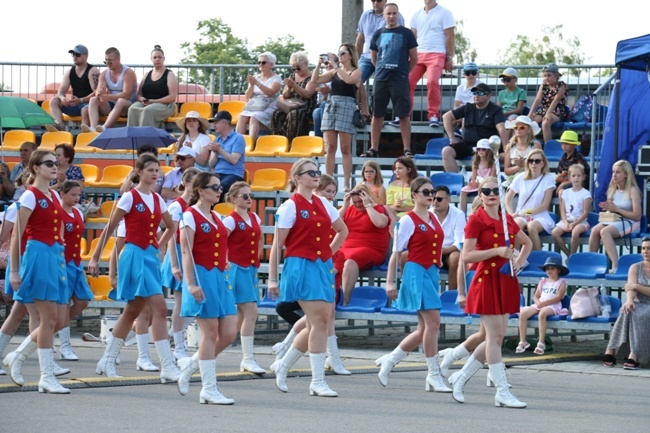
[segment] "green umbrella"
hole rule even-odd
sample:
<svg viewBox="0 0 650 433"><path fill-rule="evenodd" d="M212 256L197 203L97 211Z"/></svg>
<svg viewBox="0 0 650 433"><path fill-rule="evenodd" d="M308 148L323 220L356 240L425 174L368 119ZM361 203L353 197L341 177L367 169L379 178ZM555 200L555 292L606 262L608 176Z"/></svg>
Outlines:
<svg viewBox="0 0 650 433"><path fill-rule="evenodd" d="M0 137L4 128L26 129L35 126L55 123L52 117L43 109L33 102L25 98L8 96L0 96ZM4 163L4 149L0 146L0 158Z"/></svg>

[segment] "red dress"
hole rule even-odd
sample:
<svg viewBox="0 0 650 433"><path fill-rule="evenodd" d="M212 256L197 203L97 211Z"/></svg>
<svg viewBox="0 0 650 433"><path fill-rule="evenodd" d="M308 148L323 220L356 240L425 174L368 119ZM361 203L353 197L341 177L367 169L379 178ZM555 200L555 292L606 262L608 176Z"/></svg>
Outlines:
<svg viewBox="0 0 650 433"><path fill-rule="evenodd" d="M500 272L501 268L508 260L499 256L477 263L476 271L468 292L465 310L468 314L497 315L518 313L520 309L520 288L517 278ZM475 250L483 250L505 246L504 232L502 219L492 219L481 206L478 211L470 216L465 229L465 239L477 239ZM507 219L510 242L510 247L514 248L515 235L519 232L519 228L509 214Z"/></svg>

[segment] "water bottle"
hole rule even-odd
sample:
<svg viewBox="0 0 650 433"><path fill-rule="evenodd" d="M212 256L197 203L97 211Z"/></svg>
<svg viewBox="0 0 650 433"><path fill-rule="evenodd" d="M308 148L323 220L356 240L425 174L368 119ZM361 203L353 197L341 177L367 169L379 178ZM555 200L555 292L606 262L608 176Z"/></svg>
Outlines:
<svg viewBox="0 0 650 433"><path fill-rule="evenodd" d="M460 171L460 173L463 177L466 183L468 182L469 178L466 168L463 164Z"/></svg>
<svg viewBox="0 0 650 433"><path fill-rule="evenodd" d="M611 305L605 286L601 284L600 291L600 303L601 313L600 317L609 319L611 312Z"/></svg>

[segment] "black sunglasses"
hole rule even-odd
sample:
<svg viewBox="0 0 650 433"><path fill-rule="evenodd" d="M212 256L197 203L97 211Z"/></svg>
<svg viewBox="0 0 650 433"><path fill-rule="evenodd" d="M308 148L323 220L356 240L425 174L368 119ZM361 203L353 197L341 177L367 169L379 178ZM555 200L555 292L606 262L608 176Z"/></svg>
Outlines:
<svg viewBox="0 0 650 433"><path fill-rule="evenodd" d="M258 61L258 65L266 65L267 63L267 61Z"/></svg>
<svg viewBox="0 0 650 433"><path fill-rule="evenodd" d="M105 60L103 63L106 65L110 65L116 60L114 59L107 59L109 60Z"/></svg>
<svg viewBox="0 0 650 433"><path fill-rule="evenodd" d="M177 155L175 158L176 160L180 161L184 161L189 157L185 156Z"/></svg>
<svg viewBox="0 0 650 433"><path fill-rule="evenodd" d="M342 56L350 53L346 52L342 52L344 51L338 53L339 58L340 57L342 57Z"/></svg>
<svg viewBox="0 0 650 433"><path fill-rule="evenodd" d="M223 187L219 184L213 184L201 188L206 189L210 189L215 192L219 192L222 191Z"/></svg>
<svg viewBox="0 0 650 433"><path fill-rule="evenodd" d="M255 197L253 193L249 193L251 194L242 194L238 196L244 199L244 200L248 200L250 197L250 199L254 199L254 197Z"/></svg>
<svg viewBox="0 0 650 433"><path fill-rule="evenodd" d="M323 64L326 66L329 66L330 64L330 62L329 61L325 61Z"/></svg>
<svg viewBox="0 0 650 433"><path fill-rule="evenodd" d="M319 170L307 170L303 172L296 174L299 176L303 176L301 175L307 174L311 177L313 178L320 177L321 175L321 171Z"/></svg>
<svg viewBox="0 0 650 433"><path fill-rule="evenodd" d="M512 81L513 78L503 78L500 80L504 83L510 83L508 82Z"/></svg>
<svg viewBox="0 0 650 433"><path fill-rule="evenodd" d="M528 162L530 164L540 164L544 161L541 159L529 159Z"/></svg>
<svg viewBox="0 0 650 433"><path fill-rule="evenodd" d="M478 71L472 70L470 71L464 71L464 75L467 76L473 76L477 75Z"/></svg>
<svg viewBox="0 0 650 433"><path fill-rule="evenodd" d="M497 187L493 188L481 188L481 191L480 189L481 194L488 196L493 194L498 196L500 193L499 188Z"/></svg>
<svg viewBox="0 0 650 433"><path fill-rule="evenodd" d="M300 71L301 69L300 65L295 67L290 68L295 72L296 71Z"/></svg>
<svg viewBox="0 0 650 433"><path fill-rule="evenodd" d="M60 164L56 161L46 160L47 161L42 161L37 163L36 165L44 165L49 168L52 168L59 165Z"/></svg>
<svg viewBox="0 0 650 433"><path fill-rule="evenodd" d="M70 54L74 57L81 57L82 54L80 53L76 53L74 52Z"/></svg>
<svg viewBox="0 0 650 433"><path fill-rule="evenodd" d="M484 96L488 94L487 92L481 91L475 91L477 92L473 92L471 93L475 96Z"/></svg>
<svg viewBox="0 0 650 433"><path fill-rule="evenodd" d="M434 197L434 200L438 202L442 202L442 201L447 199L450 197Z"/></svg>
<svg viewBox="0 0 650 433"><path fill-rule="evenodd" d="M422 193L423 196L427 197L431 196L435 194L435 191L432 189L421 189L423 190L415 191L415 193Z"/></svg>

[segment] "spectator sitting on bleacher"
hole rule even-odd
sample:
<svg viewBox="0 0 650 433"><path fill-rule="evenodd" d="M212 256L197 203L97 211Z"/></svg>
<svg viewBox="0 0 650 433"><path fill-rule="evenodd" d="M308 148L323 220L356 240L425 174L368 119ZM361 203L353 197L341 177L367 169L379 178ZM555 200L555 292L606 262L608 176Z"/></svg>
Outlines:
<svg viewBox="0 0 650 433"><path fill-rule="evenodd" d="M604 365L608 367L614 367L616 363L615 353L626 358L622 367L627 370L635 370L641 365L647 365L650 361L650 311L650 238L643 237L641 247L642 261L631 266L628 273L627 285L625 285L626 301L623 306L611 332L604 359Z"/></svg>
<svg viewBox="0 0 650 433"><path fill-rule="evenodd" d="M620 160L613 164L612 177L607 192L607 201L598 204L601 211L614 213L620 215L620 219L615 222L599 222L592 230L589 239L589 251L594 252L599 249L601 238L606 253L612 264L611 273L616 272L619 257L615 239L634 233L639 233L642 214L641 201L641 192L637 184L631 164L625 160Z"/></svg>
<svg viewBox="0 0 650 433"><path fill-rule="evenodd" d="M399 218L414 208L412 197L410 185L413 180L418 177L418 173L416 165L412 158L404 157L398 157L393 164L394 180L390 183L386 193L387 200L386 201L387 207Z"/></svg>
<svg viewBox="0 0 650 433"><path fill-rule="evenodd" d="M5 162L0 162L0 209L4 209L4 205L8 205L12 198L11 195L7 194L6 191L7 187L11 188L12 192L15 188L15 187L11 181L10 176L10 171L8 166Z"/></svg>
<svg viewBox="0 0 650 433"><path fill-rule="evenodd" d="M137 80L135 72L129 67L121 63L120 52L115 47L111 47L106 50L104 63L108 68L99 75L99 81L94 94L89 101L89 105L82 110L82 123L81 128L82 132L101 132L106 128L113 126L118 120L120 116L126 116L129 108L135 100L137 93ZM107 116L104 126L99 125L100 115Z"/></svg>
<svg viewBox="0 0 650 433"><path fill-rule="evenodd" d="M479 183L485 178L489 176L496 177L497 167L497 162L492 148L488 139L481 139L477 142L477 146L473 149L475 153L472 160L470 180L467 185L463 186L460 192L459 209L465 214L467 207L467 199L468 195L473 194L477 192Z"/></svg>
<svg viewBox="0 0 650 433"><path fill-rule="evenodd" d="M232 129L232 115L227 111L224 110L217 112L214 118L210 119L217 135L216 139L207 146L210 152L209 165L209 169L214 171L220 179L223 192L221 197L225 197L229 190L231 185L238 181L244 180L245 170L245 141L243 136Z"/></svg>
<svg viewBox="0 0 650 433"><path fill-rule="evenodd" d="M209 120L201 117L199 113L195 111L189 111L184 117L176 121L176 125L183 132L176 144L174 149L178 152L183 145L194 149L195 155L195 166L202 171L209 171L209 164L210 150L208 146L211 142L211 138L208 134L209 128Z"/></svg>
<svg viewBox="0 0 650 433"><path fill-rule="evenodd" d="M518 116L523 114L524 109L527 99L527 95L525 90L517 86L518 77L518 73L516 69L508 66L499 76L506 89L499 90L497 98L497 105L501 106L505 116L509 120L513 120Z"/></svg>
<svg viewBox="0 0 650 433"><path fill-rule="evenodd" d="M588 230L590 226L587 220L591 208L592 202L591 195L588 190L583 187L584 176L584 169L582 165L578 164L574 164L568 168L568 177L571 183L571 188L567 188L560 198L560 204L561 220L556 225L551 234L557 246L565 253L567 257L576 252L580 243L580 235ZM571 233L570 250L567 249L565 241L562 236L566 233Z"/></svg>
<svg viewBox="0 0 650 433"><path fill-rule="evenodd" d="M125 192L130 191L133 187L139 183L139 177L134 169L127 177L124 182L120 189L120 195L124 194ZM137 153L138 158L143 154L148 153L158 158L158 149L154 145L148 144L144 144L138 148ZM155 184L151 186L151 190L156 193L160 193L165 177L162 169L159 173L158 179Z"/></svg>
<svg viewBox="0 0 650 433"><path fill-rule="evenodd" d="M13 197L13 201L18 201L20 197L26 190L24 183L18 181L25 170L33 152L37 149L37 145L32 142L24 142L20 147L19 152L20 162L17 163L12 170L10 175L11 185L10 185L3 181L4 190L5 196Z"/></svg>
<svg viewBox="0 0 650 433"><path fill-rule="evenodd" d="M54 152L58 165L58 174L57 179L52 180L51 184L51 189L59 190L65 181L69 180L76 182L79 186L83 188L85 179L80 167L73 164L75 152L74 147L68 144L57 144Z"/></svg>
<svg viewBox="0 0 650 433"><path fill-rule="evenodd" d="M544 143L552 139L552 125L565 119L568 113L566 105L566 98L569 93L568 85L564 82L559 80L562 75L559 71L558 66L554 63L550 63L543 68L543 82L531 107L531 118L538 123L541 123Z"/></svg>
<svg viewBox="0 0 650 433"><path fill-rule="evenodd" d="M175 161L176 167L166 175L162 187L161 195L166 201L167 205L170 204L183 193L177 189L182 182L182 178L184 170L190 167L193 167L195 163L195 150L191 147L183 146L175 153Z"/></svg>
<svg viewBox="0 0 650 433"><path fill-rule="evenodd" d="M362 183L368 187L372 200L376 203L386 205L386 191L383 178L379 164L373 160L368 160L363 165L361 170L363 179Z"/></svg>
<svg viewBox="0 0 650 433"><path fill-rule="evenodd" d="M443 164L445 171L455 173L459 171L456 159L463 159L472 155L474 146L482 138L488 138L494 135L499 135L502 144L507 142L507 133L504 125L505 119L502 109L490 100L491 96L491 89L486 83L479 83L471 89L474 102L465 104L453 110L446 112L443 116L444 128L450 140L450 145L444 147L442 151ZM454 135L454 125L458 119L464 119L464 131L462 140Z"/></svg>
<svg viewBox="0 0 650 433"><path fill-rule="evenodd" d="M588 189L589 185L590 166L587 161L581 153L575 148L581 144L578 138L578 133L566 129L558 141L561 143L564 154L561 158L558 164L556 180L557 190L557 195L561 196L563 190L571 185L571 182L568 175L568 171L569 167L575 164L579 164L583 166L584 172L583 187Z"/></svg>
<svg viewBox="0 0 650 433"><path fill-rule="evenodd" d="M164 128L164 120L169 117L174 115L176 108L176 99L178 91L178 80L173 71L165 67L164 63L165 59L164 53L159 45L155 45L151 53L151 59L154 67L145 77L140 84L136 100L128 110L128 115L127 126L152 126L158 128Z"/></svg>
<svg viewBox="0 0 650 433"><path fill-rule="evenodd" d="M513 180L506 195L506 207L508 212L514 219L521 229L526 229L533 245L533 250L541 250L540 232L545 231L550 233L556 225L549 212L553 193L555 187L554 176L550 174L547 160L543 150L533 149L526 159L525 172L517 175ZM515 209L512 201L518 193L518 201Z"/></svg>
<svg viewBox="0 0 650 433"><path fill-rule="evenodd" d="M455 92L454 105L454 109L455 109L465 104L470 104L474 102L472 91L473 88L483 81L479 80L480 73L478 65L474 62L468 62L463 65L463 73L466 80L459 85L458 85Z"/></svg>
<svg viewBox="0 0 650 433"><path fill-rule="evenodd" d="M466 224L466 218L465 213L460 209L451 205L450 189L444 185L436 185L434 189L435 194L432 206L434 213L438 219L444 231L444 239L442 253L442 269L448 270L448 275L447 290L456 290L458 287L458 282L465 277L465 272L459 273L460 253L464 236L464 231Z"/></svg>
<svg viewBox="0 0 650 433"><path fill-rule="evenodd" d="M519 116L513 121L506 121L505 124L506 129L514 129L514 133L505 148L504 165L504 171L510 182L516 174L523 173L525 168L525 160L530 152L534 149L543 149L541 143L534 138L541 130L538 124L530 119L528 116Z"/></svg>
<svg viewBox="0 0 650 433"><path fill-rule="evenodd" d="M57 95L50 99L50 112L56 123L54 125L50 124L45 125L46 129L51 132L65 129L62 118L63 113L69 116L81 116L82 109L88 106L88 102L93 95L99 75L99 69L88 63L88 49L83 45L79 44L72 49L68 51L72 56L74 66L64 76L58 90ZM69 98L65 95L70 87L72 87L72 96Z"/></svg>

